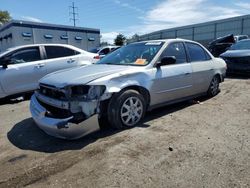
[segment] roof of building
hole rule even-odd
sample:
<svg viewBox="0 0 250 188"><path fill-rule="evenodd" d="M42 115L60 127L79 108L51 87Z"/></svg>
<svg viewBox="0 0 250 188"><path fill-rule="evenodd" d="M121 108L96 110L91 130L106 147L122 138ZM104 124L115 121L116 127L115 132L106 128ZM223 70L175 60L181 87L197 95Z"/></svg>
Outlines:
<svg viewBox="0 0 250 188"><path fill-rule="evenodd" d="M35 22L19 20L11 20L11 21L7 23L1 27L0 28L0 32L1 32L13 26L21 27L36 28L42 29L59 30L64 30L62 31L68 30L66 31L80 32L95 33L100 34L100 29L91 28L81 27L68 26L64 25L53 24L45 23Z"/></svg>

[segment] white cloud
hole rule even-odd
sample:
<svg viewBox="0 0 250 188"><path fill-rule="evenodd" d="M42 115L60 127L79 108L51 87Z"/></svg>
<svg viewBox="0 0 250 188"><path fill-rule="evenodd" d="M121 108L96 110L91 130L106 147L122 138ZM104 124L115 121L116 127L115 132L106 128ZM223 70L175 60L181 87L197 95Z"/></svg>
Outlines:
<svg viewBox="0 0 250 188"><path fill-rule="evenodd" d="M109 44L113 44L114 42L114 40L119 33L117 32L108 32L104 33L101 33L101 42L108 42Z"/></svg>
<svg viewBox="0 0 250 188"><path fill-rule="evenodd" d="M136 33L140 35L164 29L188 25L227 18L238 16L246 14L249 14L250 4L240 1L235 2L231 4L225 4L225 6L221 6L212 2L208 0L165 0L161 1L149 10L143 13L140 17L141 23L134 25L129 26L125 28L120 28L114 32L102 33L102 41L107 41L112 44L114 39L120 31L123 34L127 37L131 36ZM129 4L123 3L119 0L112 0L116 3L128 8L131 8ZM136 6L132 8L137 8Z"/></svg>
<svg viewBox="0 0 250 188"><path fill-rule="evenodd" d="M143 23L128 27L124 33L124 34L131 33L143 34L163 29L171 28L180 26L184 26L197 23L201 23L209 21L227 18L247 14L249 13L250 3L244 3L240 2L229 5L225 4L225 6L220 6L217 4L215 4L208 0L164 0L159 3L146 12L143 17L139 16Z"/></svg>
<svg viewBox="0 0 250 188"><path fill-rule="evenodd" d="M235 5L241 7L241 8L250 10L250 3L242 2L239 2L235 3Z"/></svg>
<svg viewBox="0 0 250 188"><path fill-rule="evenodd" d="M127 3L124 3L119 0L114 0L113 2L121 6L135 11L140 13L144 13L145 12L141 9L135 6L133 6Z"/></svg>
<svg viewBox="0 0 250 188"><path fill-rule="evenodd" d="M34 17L28 16L22 16L21 18L24 20L28 21L37 22L44 22L42 20Z"/></svg>
<svg viewBox="0 0 250 188"><path fill-rule="evenodd" d="M182 26L214 20L238 16L243 14L242 10L234 7L232 8L225 6L223 7L213 4L207 0L167 0L157 5L147 13L143 19L144 23L144 27L146 32L140 31L144 33L157 30L165 28L169 28L173 27Z"/></svg>

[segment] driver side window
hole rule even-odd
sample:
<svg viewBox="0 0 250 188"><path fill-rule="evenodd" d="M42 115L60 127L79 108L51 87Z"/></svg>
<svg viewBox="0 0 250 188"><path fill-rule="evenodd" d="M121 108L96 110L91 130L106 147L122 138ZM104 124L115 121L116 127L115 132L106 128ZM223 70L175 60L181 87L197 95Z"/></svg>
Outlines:
<svg viewBox="0 0 250 188"><path fill-rule="evenodd" d="M17 64L30 62L35 61L41 60L40 52L38 47L35 47L31 48L27 48L19 50L16 51L9 56L11 64Z"/></svg>
<svg viewBox="0 0 250 188"><path fill-rule="evenodd" d="M161 58L165 57L166 56L175 56L176 60L176 64L186 63L187 62L186 53L184 46L182 42L178 42L176 43L172 43L167 46L167 47L163 52L161 56Z"/></svg>

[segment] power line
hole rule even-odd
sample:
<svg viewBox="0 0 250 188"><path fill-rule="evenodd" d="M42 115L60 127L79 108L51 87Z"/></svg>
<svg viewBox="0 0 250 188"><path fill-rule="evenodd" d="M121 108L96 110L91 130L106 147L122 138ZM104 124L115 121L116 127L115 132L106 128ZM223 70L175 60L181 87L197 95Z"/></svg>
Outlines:
<svg viewBox="0 0 250 188"><path fill-rule="evenodd" d="M68 7L70 8L70 13L69 11L70 16L70 20L73 20L74 26L75 28L76 26L76 21L78 21L78 7L76 7L74 2L72 2L72 6Z"/></svg>

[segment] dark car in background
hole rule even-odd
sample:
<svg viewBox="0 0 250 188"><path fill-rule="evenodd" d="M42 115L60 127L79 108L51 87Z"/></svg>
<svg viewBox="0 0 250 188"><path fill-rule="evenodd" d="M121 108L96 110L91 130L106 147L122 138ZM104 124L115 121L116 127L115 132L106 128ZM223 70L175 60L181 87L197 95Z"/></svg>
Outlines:
<svg viewBox="0 0 250 188"><path fill-rule="evenodd" d="M239 42L239 41L249 39L248 35L236 35L231 34L221 37L218 38L209 43L208 48L211 53L216 57L218 57L223 53L229 49L233 44Z"/></svg>
<svg viewBox="0 0 250 188"><path fill-rule="evenodd" d="M223 37L218 38L209 43L209 44L208 48L211 53L216 57L217 57L221 56L219 55L225 52L228 48L230 48L231 45L235 43L235 36L232 34L228 35L227 35Z"/></svg>
<svg viewBox="0 0 250 188"><path fill-rule="evenodd" d="M250 75L250 39L244 39L246 40L242 40L234 44L224 53L219 56L224 59L227 64L227 73L238 73Z"/></svg>

